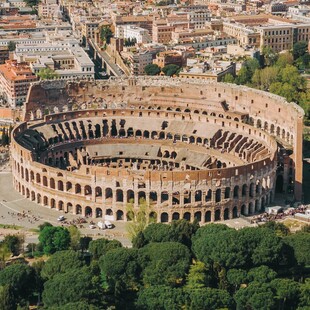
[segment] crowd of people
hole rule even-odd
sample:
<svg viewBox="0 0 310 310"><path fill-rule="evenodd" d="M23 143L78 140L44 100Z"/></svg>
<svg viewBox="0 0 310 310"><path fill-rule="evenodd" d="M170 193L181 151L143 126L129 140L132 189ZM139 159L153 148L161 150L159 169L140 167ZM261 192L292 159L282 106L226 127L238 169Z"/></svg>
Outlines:
<svg viewBox="0 0 310 310"><path fill-rule="evenodd" d="M21 222L26 220L27 221L31 224L32 224L42 219L42 217L38 215L36 216L32 214L32 211L28 210L27 211L23 210L22 212L12 212L8 211L8 215L13 218L17 218L17 220ZM6 217L2 216L3 219Z"/></svg>

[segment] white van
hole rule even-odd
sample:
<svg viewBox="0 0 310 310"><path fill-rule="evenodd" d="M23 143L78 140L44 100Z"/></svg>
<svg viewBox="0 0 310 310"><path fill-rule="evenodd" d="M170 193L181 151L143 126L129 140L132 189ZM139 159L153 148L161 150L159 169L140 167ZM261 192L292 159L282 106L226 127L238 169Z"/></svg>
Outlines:
<svg viewBox="0 0 310 310"><path fill-rule="evenodd" d="M107 229L112 229L113 228L113 224L109 221L106 220L104 223Z"/></svg>

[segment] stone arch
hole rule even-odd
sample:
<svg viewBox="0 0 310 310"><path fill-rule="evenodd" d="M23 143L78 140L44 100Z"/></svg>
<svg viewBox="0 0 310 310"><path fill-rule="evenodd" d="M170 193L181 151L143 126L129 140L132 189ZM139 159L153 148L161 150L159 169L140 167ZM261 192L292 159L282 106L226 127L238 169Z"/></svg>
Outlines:
<svg viewBox="0 0 310 310"><path fill-rule="evenodd" d="M49 197L45 196L43 198L43 204L44 206L48 206L48 198Z"/></svg>
<svg viewBox="0 0 310 310"><path fill-rule="evenodd" d="M97 219L98 218L100 217L101 218L103 214L102 211L102 209L97 207L95 211L96 211L95 215Z"/></svg>
<svg viewBox="0 0 310 310"><path fill-rule="evenodd" d="M116 192L116 202L123 202L123 190L121 189L117 189Z"/></svg>
<svg viewBox="0 0 310 310"><path fill-rule="evenodd" d="M253 198L255 193L255 187L253 186L255 186L253 182L250 184L249 195L252 199Z"/></svg>
<svg viewBox="0 0 310 310"><path fill-rule="evenodd" d="M194 219L198 221L199 222L201 222L202 218L202 214L201 211L196 211L194 214Z"/></svg>
<svg viewBox="0 0 310 310"><path fill-rule="evenodd" d="M145 201L146 199L146 195L145 191L139 191L138 194L138 201L140 204L142 199L143 200Z"/></svg>
<svg viewBox="0 0 310 310"><path fill-rule="evenodd" d="M82 214L82 208L78 203L75 208L75 211L77 215Z"/></svg>
<svg viewBox="0 0 310 310"><path fill-rule="evenodd" d="M227 199L231 198L230 197L230 187L226 187L225 190L224 198Z"/></svg>
<svg viewBox="0 0 310 310"><path fill-rule="evenodd" d="M191 213L189 212L185 212L183 216L184 219L190 221L191 221Z"/></svg>
<svg viewBox="0 0 310 310"><path fill-rule="evenodd" d="M105 199L108 200L108 199L111 200L113 199L113 192L111 188L106 188L105 191Z"/></svg>
<svg viewBox="0 0 310 310"><path fill-rule="evenodd" d="M247 195L247 184L244 184L242 187L242 197L246 197Z"/></svg>
<svg viewBox="0 0 310 310"><path fill-rule="evenodd" d="M149 197L150 203L157 203L157 193L156 191L152 191L149 193Z"/></svg>
<svg viewBox="0 0 310 310"><path fill-rule="evenodd" d="M178 212L174 212L172 215L172 220L179 220L180 218L180 214Z"/></svg>
<svg viewBox="0 0 310 310"><path fill-rule="evenodd" d="M134 191L132 190L127 190L127 203L134 203L134 197L135 197L134 195Z"/></svg>
<svg viewBox="0 0 310 310"><path fill-rule="evenodd" d="M135 216L134 217L134 212L132 211L128 211L126 215L126 220L129 221L133 221L133 220Z"/></svg>
<svg viewBox="0 0 310 310"><path fill-rule="evenodd" d="M234 218L238 218L238 210L237 206L235 206L232 211L232 217Z"/></svg>
<svg viewBox="0 0 310 310"><path fill-rule="evenodd" d="M167 212L163 212L161 215L161 223L165 223L169 222L169 216Z"/></svg>
<svg viewBox="0 0 310 310"><path fill-rule="evenodd" d="M46 186L47 188L48 184L47 177L45 176L43 176L43 186Z"/></svg>
<svg viewBox="0 0 310 310"><path fill-rule="evenodd" d="M75 194L81 194L81 185L77 183L76 185L75 183Z"/></svg>
<svg viewBox="0 0 310 310"><path fill-rule="evenodd" d="M217 203L221 201L221 189L217 189L215 195L215 202Z"/></svg>
<svg viewBox="0 0 310 310"><path fill-rule="evenodd" d="M50 181L50 187L51 189L55 189L55 182L54 178L51 178Z"/></svg>
<svg viewBox="0 0 310 310"><path fill-rule="evenodd" d="M41 202L41 195L39 192L37 195L37 203L40 204L41 204L42 200Z"/></svg>
<svg viewBox="0 0 310 310"><path fill-rule="evenodd" d="M73 209L73 207L72 203L68 202L66 208L66 212L68 213L72 213Z"/></svg>
<svg viewBox="0 0 310 310"><path fill-rule="evenodd" d="M195 193L195 202L201 202L202 200L202 191L200 190L196 190Z"/></svg>
<svg viewBox="0 0 310 310"><path fill-rule="evenodd" d="M86 206L85 209L85 216L87 217L91 217L93 215L92 208L90 206Z"/></svg>
<svg viewBox="0 0 310 310"><path fill-rule="evenodd" d="M121 210L117 210L116 215L116 220L124 220L124 212Z"/></svg>
<svg viewBox="0 0 310 310"><path fill-rule="evenodd" d="M250 201L249 206L249 214L254 214L255 212L255 206L252 201L251 203Z"/></svg>
<svg viewBox="0 0 310 310"><path fill-rule="evenodd" d="M210 189L206 192L205 201L206 202L207 202L211 201L212 197L212 190Z"/></svg>
<svg viewBox="0 0 310 310"><path fill-rule="evenodd" d="M64 202L60 200L59 202L58 200L58 210L63 211L64 209Z"/></svg>
<svg viewBox="0 0 310 310"><path fill-rule="evenodd" d="M162 193L161 191L161 203L163 203L169 200L169 193L167 191L163 191Z"/></svg>
<svg viewBox="0 0 310 310"><path fill-rule="evenodd" d="M241 207L241 215L248 215L248 211L246 206L244 203Z"/></svg>
<svg viewBox="0 0 310 310"><path fill-rule="evenodd" d="M31 200L34 201L36 200L36 195L34 191L31 191Z"/></svg>
<svg viewBox="0 0 310 310"><path fill-rule="evenodd" d="M211 222L211 211L206 211L205 216L205 222Z"/></svg>
<svg viewBox="0 0 310 310"><path fill-rule="evenodd" d="M50 201L50 207L52 208L56 208L56 202L54 198L53 197Z"/></svg>
<svg viewBox="0 0 310 310"><path fill-rule="evenodd" d="M113 210L109 208L110 209L106 209L106 215L111 216L113 216Z"/></svg>
<svg viewBox="0 0 310 310"><path fill-rule="evenodd" d="M224 220L228 220L229 218L229 208L225 208L224 211Z"/></svg>
<svg viewBox="0 0 310 310"><path fill-rule="evenodd" d="M63 185L63 181L59 180L58 179L57 186L58 190L63 191L64 187Z"/></svg>
<svg viewBox="0 0 310 310"><path fill-rule="evenodd" d="M219 209L215 210L214 215L214 221L220 221L221 219L221 211L222 210Z"/></svg>
<svg viewBox="0 0 310 310"><path fill-rule="evenodd" d="M66 181L66 191L68 192L72 190L72 183L68 181L67 183Z"/></svg>
<svg viewBox="0 0 310 310"><path fill-rule="evenodd" d="M157 213L154 211L153 211L149 213L149 223L156 223L157 221Z"/></svg>
<svg viewBox="0 0 310 310"><path fill-rule="evenodd" d="M87 196L91 196L92 194L92 190L91 186L87 185L84 187L84 195Z"/></svg>
<svg viewBox="0 0 310 310"><path fill-rule="evenodd" d="M234 188L234 192L233 197L234 199L238 199L239 197L239 187L237 184Z"/></svg>

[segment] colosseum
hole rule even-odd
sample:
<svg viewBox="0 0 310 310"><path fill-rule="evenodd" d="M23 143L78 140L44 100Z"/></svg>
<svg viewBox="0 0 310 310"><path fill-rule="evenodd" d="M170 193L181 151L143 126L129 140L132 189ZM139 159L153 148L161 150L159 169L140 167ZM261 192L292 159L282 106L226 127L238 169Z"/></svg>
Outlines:
<svg viewBox="0 0 310 310"><path fill-rule="evenodd" d="M302 142L303 110L293 103L286 102L283 98L264 92L235 85L195 80L157 78L136 78L78 82L68 81L46 81L33 84L28 94L23 121L13 129L11 151L14 188L25 197L45 207L84 216L99 217L111 216L117 221L130 221L144 203L150 218L159 222L168 222L182 218L192 221L196 219L202 223L229 219L261 212L273 201L275 192L293 193L296 200L302 200Z"/></svg>

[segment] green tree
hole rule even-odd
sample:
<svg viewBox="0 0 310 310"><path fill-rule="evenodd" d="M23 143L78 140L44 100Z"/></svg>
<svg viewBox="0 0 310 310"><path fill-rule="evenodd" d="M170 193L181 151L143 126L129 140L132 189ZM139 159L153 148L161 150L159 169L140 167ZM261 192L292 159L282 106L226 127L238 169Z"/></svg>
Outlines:
<svg viewBox="0 0 310 310"><path fill-rule="evenodd" d="M307 53L308 49L308 42L306 41L300 41L296 43L295 43L293 47L293 55L295 60L303 56Z"/></svg>
<svg viewBox="0 0 310 310"><path fill-rule="evenodd" d="M7 260L11 255L10 249L8 247L6 243L5 245L2 241L0 244L0 269L4 269L5 265Z"/></svg>
<svg viewBox="0 0 310 310"><path fill-rule="evenodd" d="M272 83L277 81L279 72L279 68L275 67L267 67L263 69L257 69L252 77L252 82L254 87L263 90L268 91L270 86Z"/></svg>
<svg viewBox="0 0 310 310"><path fill-rule="evenodd" d="M100 37L102 41L106 44L110 44L110 41L113 36L113 33L110 27L111 26L102 26L100 32Z"/></svg>
<svg viewBox="0 0 310 310"><path fill-rule="evenodd" d="M232 309L234 304L233 300L227 291L208 287L209 288L204 288L196 289L189 291L189 302L187 302L189 309L211 310L222 309Z"/></svg>
<svg viewBox="0 0 310 310"><path fill-rule="evenodd" d="M61 273L62 274L71 270L72 269L76 269L80 268L84 266L84 263L79 253L71 250L67 250L65 251L59 251L52 255L47 261L43 267L42 270L41 274L44 279L50 279L54 277L56 275Z"/></svg>
<svg viewBox="0 0 310 310"><path fill-rule="evenodd" d="M194 261L192 265L190 267L189 272L187 276L187 280L186 287L188 289L193 289L208 287L211 281L210 271L208 267L202 262L198 261Z"/></svg>
<svg viewBox="0 0 310 310"><path fill-rule="evenodd" d="M102 277L104 281L106 281L109 290L113 295L116 301L121 303L128 298L126 296L133 296L137 291L139 286L141 269L138 263L137 258L137 249L118 248L108 252L100 258L99 265L101 272Z"/></svg>
<svg viewBox="0 0 310 310"><path fill-rule="evenodd" d="M305 307L305 310L309 307L310 303L310 278L307 278L304 283L300 285L300 301L299 306L301 307Z"/></svg>
<svg viewBox="0 0 310 310"><path fill-rule="evenodd" d="M233 75L229 73L227 74L225 74L222 80L222 82L227 83L234 83L235 79Z"/></svg>
<svg viewBox="0 0 310 310"><path fill-rule="evenodd" d="M103 238L99 238L101 239L94 240L90 242L89 247L89 251L93 258L97 260L98 259L103 255L104 255L109 251L118 248L122 247L122 243L116 240L110 240Z"/></svg>
<svg viewBox="0 0 310 310"><path fill-rule="evenodd" d="M284 68L288 65L293 65L294 61L294 59L293 55L289 52L284 52L286 53L280 53L275 65L280 68Z"/></svg>
<svg viewBox="0 0 310 310"><path fill-rule="evenodd" d="M6 235L3 241L3 243L7 245L8 249L9 249L13 256L18 256L21 252L24 241L24 239L22 236L14 235Z"/></svg>
<svg viewBox="0 0 310 310"><path fill-rule="evenodd" d="M40 232L46 227L52 227L53 225L52 224L48 222L44 222L44 223L39 225L38 227Z"/></svg>
<svg viewBox="0 0 310 310"><path fill-rule="evenodd" d="M261 283L253 282L255 283L250 283L247 287L239 289L234 296L237 305L237 309L243 310L252 309L258 310L273 309L275 303L273 296L274 294L271 288L270 284Z"/></svg>
<svg viewBox="0 0 310 310"><path fill-rule="evenodd" d="M63 306L69 303L80 302L84 302L91 303L102 296L102 292L100 292L99 287L95 286L93 280L93 276L88 267L81 267L83 268L71 269L64 273L57 274L49 280L44 284L43 298L44 306L48 308L58 306Z"/></svg>
<svg viewBox="0 0 310 310"><path fill-rule="evenodd" d="M80 248L82 252L82 253L87 250L88 250L90 242L92 241L92 238L87 236L84 236L80 238Z"/></svg>
<svg viewBox="0 0 310 310"><path fill-rule="evenodd" d="M273 66L276 62L278 57L277 53L274 52L271 47L267 46L264 46L262 52L262 53L264 60L264 64L267 66Z"/></svg>
<svg viewBox="0 0 310 310"><path fill-rule="evenodd" d="M178 66L173 64L169 64L167 65L162 68L162 73L163 71L166 76L171 76L176 75L178 74L181 68Z"/></svg>
<svg viewBox="0 0 310 310"><path fill-rule="evenodd" d="M11 51L15 51L16 47L16 43L13 41L9 41L8 44L8 50Z"/></svg>
<svg viewBox="0 0 310 310"><path fill-rule="evenodd" d="M298 264L304 266L309 266L310 264L310 254L309 256L310 250L310 233L298 232L296 233L288 236L284 238L284 242L293 248L295 258Z"/></svg>
<svg viewBox="0 0 310 310"><path fill-rule="evenodd" d="M273 221L272 221L265 223L263 227L266 228L270 229L275 232L277 236L281 237L285 237L285 236L289 235L290 231L289 228L282 223L277 222Z"/></svg>
<svg viewBox="0 0 310 310"><path fill-rule="evenodd" d="M140 249L139 250L139 261L143 270L143 281L145 285L159 285L163 284L165 285L176 286L184 282L185 276L189 269L191 258L191 253L187 247L177 242L163 242L161 243L151 243Z"/></svg>
<svg viewBox="0 0 310 310"><path fill-rule="evenodd" d="M172 288L168 286L160 285L156 285L158 286L153 286L147 287L141 290L138 295L138 298L136 303L137 309L154 310L176 310L184 308L185 300L183 291L179 288Z"/></svg>
<svg viewBox="0 0 310 310"><path fill-rule="evenodd" d="M40 232L39 236L39 240L43 248L44 253L47 254L52 254L56 252L57 251L66 250L69 248L70 244L70 234L68 230L68 229L61 227L47 226Z"/></svg>
<svg viewBox="0 0 310 310"><path fill-rule="evenodd" d="M19 302L24 299L28 300L28 298L32 293L35 287L35 283L34 270L30 267L26 265L22 264L15 264L8 266L0 272L0 286L10 286L15 297L17 302Z"/></svg>
<svg viewBox="0 0 310 310"><path fill-rule="evenodd" d="M37 72L37 76L41 79L39 80L44 80L57 79L59 76L59 74L50 68L42 68L44 69L40 69L38 73Z"/></svg>
<svg viewBox="0 0 310 310"><path fill-rule="evenodd" d="M299 301L300 289L300 284L290 279L274 279L271 283L271 287L272 287L276 294L275 298L278 304L278 309L296 309Z"/></svg>
<svg viewBox="0 0 310 310"><path fill-rule="evenodd" d="M156 64L150 64L145 66L144 70L146 74L147 75L152 76L157 75L161 72L161 68Z"/></svg>
<svg viewBox="0 0 310 310"><path fill-rule="evenodd" d="M7 285L3 286L0 286L0 309L5 310L15 310L17 305L16 306L16 301L11 286Z"/></svg>
<svg viewBox="0 0 310 310"><path fill-rule="evenodd" d="M72 225L70 226L69 226L68 230L70 234L70 248L75 251L80 249L80 242L81 234L79 230L76 226Z"/></svg>
<svg viewBox="0 0 310 310"><path fill-rule="evenodd" d="M245 270L240 269L236 269L232 268L234 269L229 269L227 272L227 279L228 283L232 286L234 292L238 290L242 284L244 284L248 282L247 273Z"/></svg>
<svg viewBox="0 0 310 310"><path fill-rule="evenodd" d="M73 310L71 309L78 310L99 310L99 308L94 305L87 303L89 302L81 301L77 301L79 302L74 302L68 303L64 305L57 307L49 307L49 310Z"/></svg>
<svg viewBox="0 0 310 310"><path fill-rule="evenodd" d="M277 274L274 270L266 266L262 265L263 266L256 267L249 270L248 273L247 278L249 282L253 282L266 283L276 278Z"/></svg>

